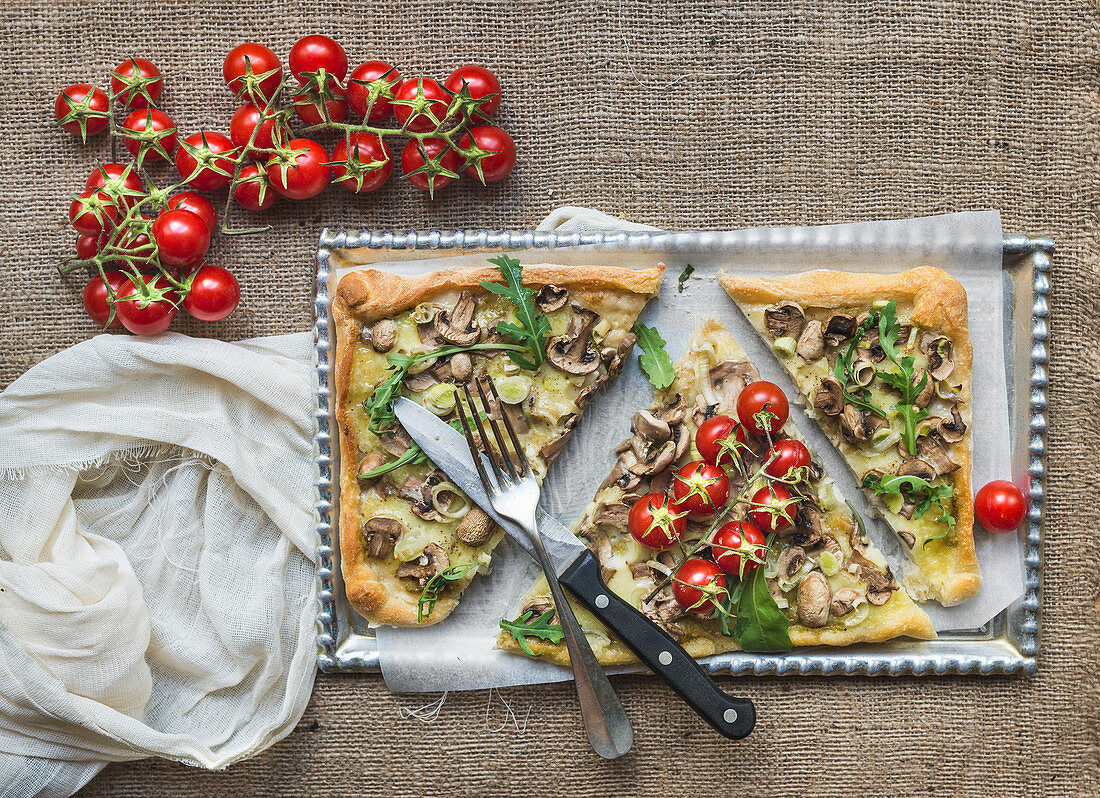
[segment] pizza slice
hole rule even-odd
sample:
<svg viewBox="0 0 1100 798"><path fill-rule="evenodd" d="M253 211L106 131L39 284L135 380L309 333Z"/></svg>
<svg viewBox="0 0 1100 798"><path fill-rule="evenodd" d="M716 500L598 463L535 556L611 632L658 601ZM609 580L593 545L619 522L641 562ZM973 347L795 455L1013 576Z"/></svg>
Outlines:
<svg viewBox="0 0 1100 798"><path fill-rule="evenodd" d="M918 600L933 599L949 607L977 594L982 582L974 545L971 487L971 382L972 348L968 332L966 292L954 278L939 269L923 267L897 274L859 274L819 270L780 279L746 279L720 274L722 285L773 349L801 390L819 423L849 464L876 507L904 544L912 565L905 570L905 588Z"/></svg>
<svg viewBox="0 0 1100 798"><path fill-rule="evenodd" d="M645 269L528 265L504 255L491 261L499 267L449 269L408 277L376 270L352 271L340 280L332 303L337 345L335 384L340 453L339 537L346 594L352 606L370 622L397 625L432 624L446 617L477 572L488 569L491 552L504 533L432 464L396 422L391 405L398 396L410 397L444 418L454 419L457 389L487 374L495 380L502 401L492 411L508 415L521 438L528 458L540 479L556 456L594 392L617 373L636 340L630 328L646 302L657 293L664 267Z"/></svg>
<svg viewBox="0 0 1100 798"><path fill-rule="evenodd" d="M734 649L777 651L796 646L837 645L886 640L900 636L927 639L936 636L928 617L897 584L884 558L864 535L861 524L785 417L759 420L760 435L739 422L738 398L764 385L739 344L719 322L710 320L697 329L670 385L656 393L653 405L632 417L631 436L617 448L617 461L574 529L599 559L605 584L676 638L692 656L700 657ZM499 647L564 664L568 659L545 580L541 576L522 599L516 618L503 620ZM572 605L601 664L634 662L634 655L584 608ZM723 502L723 479L730 499Z"/></svg>

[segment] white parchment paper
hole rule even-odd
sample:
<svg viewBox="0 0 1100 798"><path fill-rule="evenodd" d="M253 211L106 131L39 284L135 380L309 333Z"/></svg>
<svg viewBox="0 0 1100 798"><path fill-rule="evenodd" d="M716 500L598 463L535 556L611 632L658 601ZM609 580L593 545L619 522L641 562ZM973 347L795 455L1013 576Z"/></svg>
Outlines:
<svg viewBox="0 0 1100 798"><path fill-rule="evenodd" d="M746 349L765 377L783 385L787 376L716 281L719 269L747 275L777 275L824 267L891 273L927 263L944 269L957 277L968 292L970 329L975 349L973 426L975 487L995 478L1011 478L1008 406L1004 357L1004 276L1001 269L1001 230L998 212L977 212L905 220L799 228L776 228L668 235L660 250L642 249L630 244L534 251L520 254L520 261L646 267L662 261L668 266L661 295L643 313L645 323L658 326L675 361L684 353L690 333L701 319L714 317L725 323ZM539 572L524 552L506 539L494 556L493 573L474 582L457 610L441 624L421 629L378 628L381 669L391 691L399 692L476 689L571 679L569 670L496 650L499 619L514 614L519 598ZM651 387L633 357L623 374L591 402L570 441L547 477L541 506L571 527L612 465L612 447L627 436L630 416L651 401ZM984 579L981 594L959 607L943 608L931 603L924 605L938 631L979 628L1023 593L1022 549L1017 535L992 535L977 527L974 534ZM585 209L560 209L541 226L561 232L639 228ZM813 423L798 412L791 415L834 477L850 473ZM898 571L904 559L899 542L883 522L864 513L872 537ZM439 256L373 264L402 273L416 273L440 267ZM485 255L440 253L448 266L484 265ZM684 293L676 291L676 280L686 262L696 267ZM861 492L848 490L847 495L860 510L867 507Z"/></svg>

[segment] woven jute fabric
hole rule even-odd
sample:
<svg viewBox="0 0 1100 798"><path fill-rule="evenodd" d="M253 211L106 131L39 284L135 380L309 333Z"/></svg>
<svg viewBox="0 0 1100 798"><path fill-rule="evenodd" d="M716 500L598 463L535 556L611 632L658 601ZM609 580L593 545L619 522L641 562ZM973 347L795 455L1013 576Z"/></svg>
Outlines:
<svg viewBox="0 0 1100 798"><path fill-rule="evenodd" d="M224 54L238 41L259 39L283 54L300 33L327 32L341 39L354 62L374 56L440 78L462 62L485 63L501 76L505 96L500 118L515 139L521 158L510 180L488 189L456 184L433 203L399 178L377 194L358 198L334 188L316 201L281 205L265 217L275 228L264 235L217 240L212 258L233 267L243 285L243 308L225 324L176 323L183 332L233 339L309 328L316 237L321 228L529 227L558 204L587 205L653 225L683 229L824 223L999 207L1006 231L1055 237L1059 245L1053 271L1049 461L1039 670L1035 678L726 678L723 685L755 699L760 719L752 738L735 744L713 734L660 683L644 676L614 680L636 728L636 749L619 762L603 763L588 749L569 684L450 695L432 724L402 716L435 696L391 696L378 676L321 676L307 714L293 735L255 759L214 774L156 760L111 766L81 794L88 796L631 795L1100 795L1100 609L1096 453L1100 448L1098 289L1098 21L1085 2L817 2L707 0L531 2L413 0L129 4L112 3L5 3L0 9L0 254L0 386L43 358L94 333L80 306L81 279L60 279L52 267L71 249L66 197L108 153L104 142L82 147L52 127L52 97L67 82L96 81L129 54L152 57L168 76L163 106L186 132L207 124L224 130L234 107L218 71ZM501 696L520 720L510 723Z"/></svg>

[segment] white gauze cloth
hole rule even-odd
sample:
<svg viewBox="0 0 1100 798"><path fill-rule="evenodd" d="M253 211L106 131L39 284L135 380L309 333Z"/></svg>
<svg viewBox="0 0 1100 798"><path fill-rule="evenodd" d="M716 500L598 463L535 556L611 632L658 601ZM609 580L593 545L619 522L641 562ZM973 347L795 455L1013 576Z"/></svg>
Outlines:
<svg viewBox="0 0 1100 798"><path fill-rule="evenodd" d="M315 675L315 541L311 400L312 335L300 333L232 344L171 334L147 338L103 334L45 360L0 393L0 797L70 796L110 761L158 756L215 769L256 753L289 733L305 710Z"/></svg>

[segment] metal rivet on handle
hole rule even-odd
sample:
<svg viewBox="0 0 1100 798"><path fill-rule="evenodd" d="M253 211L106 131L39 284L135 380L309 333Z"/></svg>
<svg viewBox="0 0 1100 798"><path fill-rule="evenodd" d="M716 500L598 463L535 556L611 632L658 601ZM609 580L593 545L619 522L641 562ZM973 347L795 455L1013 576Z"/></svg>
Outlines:
<svg viewBox="0 0 1100 798"><path fill-rule="evenodd" d="M606 608L609 604L609 599L607 595L601 594L596 597L594 602L596 607L602 609Z"/></svg>
<svg viewBox="0 0 1100 798"><path fill-rule="evenodd" d="M658 660L660 664L666 666L671 664L673 660L672 654L668 651L663 651L659 653Z"/></svg>
<svg viewBox="0 0 1100 798"><path fill-rule="evenodd" d="M724 711L723 715L723 719L728 723L733 723L738 719L738 714L736 710L731 708Z"/></svg>

